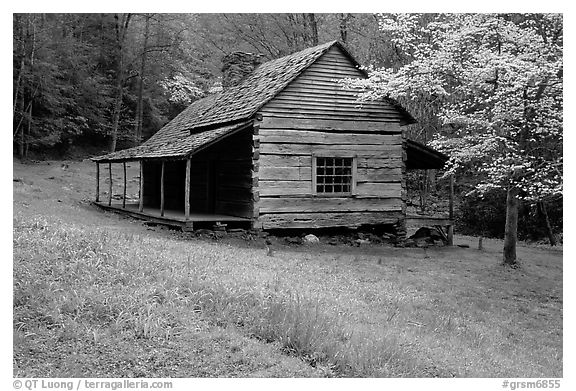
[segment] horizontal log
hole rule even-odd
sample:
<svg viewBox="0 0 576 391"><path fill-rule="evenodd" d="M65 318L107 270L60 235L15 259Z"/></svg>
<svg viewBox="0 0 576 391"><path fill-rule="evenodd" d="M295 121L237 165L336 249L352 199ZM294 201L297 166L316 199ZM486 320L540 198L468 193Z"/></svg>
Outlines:
<svg viewBox="0 0 576 391"><path fill-rule="evenodd" d="M259 173L259 180L311 180L311 166L297 167L279 167L261 166Z"/></svg>
<svg viewBox="0 0 576 391"><path fill-rule="evenodd" d="M339 69L344 69L355 70L358 74L363 75L362 71L358 68L348 59L342 56L335 55L331 55L328 53L322 56L313 64L309 68L315 67L314 69L318 68L325 69L330 69L334 68Z"/></svg>
<svg viewBox="0 0 576 391"><path fill-rule="evenodd" d="M391 182L395 181L400 182L402 179L402 173L400 168L357 168L357 182Z"/></svg>
<svg viewBox="0 0 576 391"><path fill-rule="evenodd" d="M343 60L350 61L348 57L339 49L334 47L332 47L320 58L329 57L336 57Z"/></svg>
<svg viewBox="0 0 576 391"><path fill-rule="evenodd" d="M265 154L290 155L310 155L314 153L319 155L323 154L327 156L344 157L358 156L359 157L375 157L384 158L402 154L402 145L361 145L351 144L347 145L343 144L333 145L296 144L261 143L261 152ZM261 166L261 170L265 169Z"/></svg>
<svg viewBox="0 0 576 391"><path fill-rule="evenodd" d="M365 212L388 211L401 211L402 201L400 198L386 198L382 199L376 198L371 199L367 198L360 199L344 197L315 197L301 198L293 197L273 198L261 197L259 204L260 214L269 213L298 213L321 212Z"/></svg>
<svg viewBox="0 0 576 391"><path fill-rule="evenodd" d="M342 85L334 83L330 84L319 81L317 84L311 82L290 84L280 93L295 95L296 94L306 95L311 97L315 94L326 96L328 95L338 97L340 96L356 100L360 92L362 91L345 89Z"/></svg>
<svg viewBox="0 0 576 391"><path fill-rule="evenodd" d="M324 213L270 214L259 215L258 222L264 229L285 228L312 228L343 227L356 228L362 225L391 224L395 224L403 217L401 213L395 212L369 212L361 213Z"/></svg>
<svg viewBox="0 0 576 391"><path fill-rule="evenodd" d="M287 108L299 112L307 112L311 110L319 112L333 111L341 113L348 113L360 116L371 116L391 118L399 118L400 114L397 110L389 106L382 106L371 104L360 104L354 101L343 101L336 99L327 99L323 100L315 99L299 99L298 98L277 98L268 103L265 108L266 111L275 111Z"/></svg>
<svg viewBox="0 0 576 391"><path fill-rule="evenodd" d="M403 162L401 156L396 156L394 157L381 159L373 158L357 158L357 168L371 168L375 169L384 168L402 168Z"/></svg>
<svg viewBox="0 0 576 391"><path fill-rule="evenodd" d="M363 102L358 100L356 96L352 94L348 95L340 94L336 95L332 92L328 92L322 93L317 91L315 92L304 91L300 92L296 91L290 91L280 94L268 104L281 102L296 103L311 103L320 105L322 104L330 106L336 103L356 108L371 108L381 110L385 110L393 112L397 112L398 110L392 106L383 102L373 101L369 101Z"/></svg>
<svg viewBox="0 0 576 391"><path fill-rule="evenodd" d="M316 79L315 80L307 78L297 78L289 84L290 87L303 86L320 86L342 90L362 92L363 90L359 88L346 88L335 79L334 78Z"/></svg>
<svg viewBox="0 0 576 391"><path fill-rule="evenodd" d="M365 78L365 74L348 60L347 59L343 60L335 57L322 57L313 64L309 68L317 69L332 70L340 70L345 69L350 72L354 72L356 76L354 77Z"/></svg>
<svg viewBox="0 0 576 391"><path fill-rule="evenodd" d="M393 106L386 102L382 101L362 101L358 100L358 96L356 92L336 89L330 90L322 90L302 89L294 87L288 87L276 96L273 100L289 100L321 102L331 103L338 102L349 104L353 104L354 106L373 107L384 109L398 111Z"/></svg>
<svg viewBox="0 0 576 391"><path fill-rule="evenodd" d="M401 133L402 130L398 122L372 121L352 120L348 117L343 120L336 120L332 117L328 117L324 119L318 118L313 118L294 115L290 118L277 117L264 114L263 122L261 126L261 132L265 129L290 129L313 130L323 131L346 132L359 132L363 133L368 132L397 133Z"/></svg>
<svg viewBox="0 0 576 391"><path fill-rule="evenodd" d="M335 75L339 77L355 78L366 78L362 71L352 66L346 64L338 63L327 63L319 64L315 63L310 67L302 75L302 77L314 77L318 75L326 76Z"/></svg>
<svg viewBox="0 0 576 391"><path fill-rule="evenodd" d="M349 72L354 72L357 74L361 74L360 70L346 58L342 56L338 57L335 55L323 55L316 61L307 68L306 71L311 70L319 70L330 69L334 68L342 72L346 71Z"/></svg>
<svg viewBox="0 0 576 391"><path fill-rule="evenodd" d="M274 117L291 119L303 119L316 121L318 120L339 121L358 122L371 122L385 124L396 124L400 127L400 120L397 118L375 118L363 116L350 115L341 113L332 114L320 113L307 113L307 114L296 112L291 113L287 112L282 112L271 110L266 111L263 108L262 113L269 117Z"/></svg>
<svg viewBox="0 0 576 391"><path fill-rule="evenodd" d="M304 78L312 79L317 78L339 79L346 78L358 78L363 75L357 70L353 68L348 68L336 69L333 67L310 67L299 77Z"/></svg>
<svg viewBox="0 0 576 391"><path fill-rule="evenodd" d="M337 67L340 69L349 69L358 71L359 69L346 57L337 51L333 53L328 52L323 55L317 60L309 67L314 69L319 68L333 67Z"/></svg>
<svg viewBox="0 0 576 391"><path fill-rule="evenodd" d="M302 167L300 166L308 167L312 167L312 160L311 156L305 156L283 155L268 155L262 154L259 161L262 167L266 166L271 167Z"/></svg>
<svg viewBox="0 0 576 391"><path fill-rule="evenodd" d="M402 187L401 183L397 182L393 183L383 183L367 182L365 183L357 183L356 188L356 195L360 197L381 197L385 198L390 197L394 197L401 198Z"/></svg>
<svg viewBox="0 0 576 391"><path fill-rule="evenodd" d="M401 114L399 112L374 110L365 110L351 106L348 107L335 105L331 106L325 106L309 104L308 105L298 104L279 104L271 102L261 109L263 113L272 112L276 113L301 114L307 114L328 116L330 117L334 116L359 118L363 118L368 120L373 119L387 119L400 121Z"/></svg>
<svg viewBox="0 0 576 391"><path fill-rule="evenodd" d="M400 145L402 142L402 138L400 134L396 135L364 134L333 133L314 131L297 130L275 129L261 129L261 142L273 143L320 144L334 145L335 144L348 144L369 145L396 144Z"/></svg>
<svg viewBox="0 0 576 391"><path fill-rule="evenodd" d="M261 197L268 196L294 196L298 195L303 196L309 196L312 192L312 184L311 180L304 181L304 180L299 181L277 180L272 181L270 180L261 180L259 183L259 192Z"/></svg>
<svg viewBox="0 0 576 391"><path fill-rule="evenodd" d="M358 92L339 88L314 89L312 86L304 88L294 85L289 85L275 97L285 97L285 98L302 96L308 98L337 98L342 100L358 102ZM384 105L391 106L387 102L381 101L368 101L367 104Z"/></svg>

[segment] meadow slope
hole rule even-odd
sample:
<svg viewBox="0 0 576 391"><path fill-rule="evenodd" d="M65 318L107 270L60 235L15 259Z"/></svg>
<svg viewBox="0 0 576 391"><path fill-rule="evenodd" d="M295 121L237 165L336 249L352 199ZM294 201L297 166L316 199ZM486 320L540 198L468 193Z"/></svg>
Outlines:
<svg viewBox="0 0 576 391"><path fill-rule="evenodd" d="M234 377L257 376L300 377L315 376L430 377L562 377L562 250L521 246L518 251L522 267L513 271L501 265L500 240L485 240L485 251L468 248L403 249L380 245L353 247L342 245L290 246L277 243L274 257L267 256L262 238L204 239L166 229L145 227L142 223L96 209L89 202L93 196L95 168L89 162L45 162L25 165L14 161L13 277L14 288L14 375L30 377ZM473 238L456 237L456 243L473 243Z"/></svg>

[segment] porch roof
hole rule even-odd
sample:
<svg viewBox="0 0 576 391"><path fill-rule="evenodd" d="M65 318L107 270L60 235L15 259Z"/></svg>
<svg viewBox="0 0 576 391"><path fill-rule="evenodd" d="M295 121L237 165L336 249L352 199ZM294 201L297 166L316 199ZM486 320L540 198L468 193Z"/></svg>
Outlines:
<svg viewBox="0 0 576 391"><path fill-rule="evenodd" d="M197 152L231 135L252 125L252 120L221 126L191 134L187 131L182 132L181 138L167 140L157 140L157 142L148 142L139 146L92 158L91 160L99 163L116 162L136 160L178 160L185 159Z"/></svg>
<svg viewBox="0 0 576 391"><path fill-rule="evenodd" d="M407 160L406 163L406 169L441 169L449 158L448 156L423 144L417 142L407 138L406 143Z"/></svg>

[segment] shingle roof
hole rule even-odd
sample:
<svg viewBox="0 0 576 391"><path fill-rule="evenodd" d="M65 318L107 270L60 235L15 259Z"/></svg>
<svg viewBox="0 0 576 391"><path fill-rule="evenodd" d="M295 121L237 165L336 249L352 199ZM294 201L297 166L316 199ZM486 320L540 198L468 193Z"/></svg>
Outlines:
<svg viewBox="0 0 576 391"><path fill-rule="evenodd" d="M242 122L216 128L197 133L191 134L187 132L179 138L161 143L150 143L146 142L139 146L120 151L106 155L93 158L92 161L107 162L148 159L182 159L225 137L245 128L252 124L252 120Z"/></svg>
<svg viewBox="0 0 576 391"><path fill-rule="evenodd" d="M280 92L309 66L334 45L338 45L353 62L357 63L341 44L336 41L332 41L321 45L305 49L299 52L261 64L255 71L240 84L194 102L140 146L93 158L94 161L115 161L165 157L178 158L183 158L194 152L193 147L202 138L209 140L216 134L223 136L228 132L233 131L233 127L227 126L232 123L249 119L265 104ZM191 133L198 133L199 138L189 138ZM215 131L215 133L202 134Z"/></svg>

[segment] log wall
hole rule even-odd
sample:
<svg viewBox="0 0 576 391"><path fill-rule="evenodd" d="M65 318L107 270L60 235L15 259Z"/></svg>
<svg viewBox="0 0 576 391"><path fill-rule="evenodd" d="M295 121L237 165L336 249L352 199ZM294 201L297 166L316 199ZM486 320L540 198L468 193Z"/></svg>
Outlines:
<svg viewBox="0 0 576 391"><path fill-rule="evenodd" d="M274 228L317 228L335 226L358 226L364 224L396 224L403 219L405 206L403 173L404 167L401 125L402 117L396 108L384 102L371 102L358 106L355 91L344 91L336 80L347 77L363 77L363 75L337 47L334 47L291 83L276 97L261 109L262 118L253 137L253 145L257 145L258 167L258 178L257 225L265 229ZM354 195L349 196L330 196L315 194L313 187L312 159L317 156L354 157L356 162L355 185Z"/></svg>

